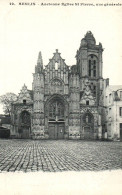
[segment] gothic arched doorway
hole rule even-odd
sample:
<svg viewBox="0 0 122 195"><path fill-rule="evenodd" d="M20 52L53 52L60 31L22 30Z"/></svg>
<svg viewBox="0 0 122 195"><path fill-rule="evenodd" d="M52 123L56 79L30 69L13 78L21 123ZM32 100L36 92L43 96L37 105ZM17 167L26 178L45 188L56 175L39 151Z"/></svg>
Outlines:
<svg viewBox="0 0 122 195"><path fill-rule="evenodd" d="M65 123L65 108L64 104L62 100L58 98L54 98L49 102L48 107L48 127L49 139L64 139Z"/></svg>
<svg viewBox="0 0 122 195"><path fill-rule="evenodd" d="M31 121L30 113L27 111L22 111L22 113L20 115L20 128L19 133L21 134L21 138L26 139L30 137L30 133Z"/></svg>

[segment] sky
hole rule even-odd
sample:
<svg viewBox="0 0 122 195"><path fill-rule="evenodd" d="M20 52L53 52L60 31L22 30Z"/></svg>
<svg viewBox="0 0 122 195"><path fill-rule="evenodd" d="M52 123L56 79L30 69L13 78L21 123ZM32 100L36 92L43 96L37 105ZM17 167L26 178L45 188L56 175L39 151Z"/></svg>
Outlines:
<svg viewBox="0 0 122 195"><path fill-rule="evenodd" d="M110 85L122 85L122 62L121 64L122 56L122 18L122 6L77 6L73 5L69 6L41 6L40 4L48 1L32 1L37 5L19 5L18 2L23 2L15 0L13 1L15 5L9 5L9 0L1 0L0 3L0 96L8 92L12 92L18 94L25 83L29 89L32 89L32 85L34 69L36 64L39 51L41 51L44 65L48 65L49 59L53 57L53 54L57 48L67 65L74 65L76 61L75 57L77 49L79 49L80 43L87 31L92 31L97 43L101 42L104 48L103 57L103 78L110 78ZM67 1L67 3L76 3L83 2L78 0L76 1ZM49 3L60 2L61 1L51 1ZM2 113L2 108L0 105L0 113ZM90 2L95 4L96 0ZM96 2L104 2L99 0ZM25 0L24 2L31 2ZM108 0L107 3L112 1Z"/></svg>

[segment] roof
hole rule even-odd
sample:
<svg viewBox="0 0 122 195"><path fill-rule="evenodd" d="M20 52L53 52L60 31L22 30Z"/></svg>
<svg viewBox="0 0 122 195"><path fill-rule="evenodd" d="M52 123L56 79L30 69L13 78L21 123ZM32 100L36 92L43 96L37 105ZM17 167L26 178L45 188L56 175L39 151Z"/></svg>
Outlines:
<svg viewBox="0 0 122 195"><path fill-rule="evenodd" d="M31 98L32 100L33 98L33 91L32 90L28 90L30 94Z"/></svg>
<svg viewBox="0 0 122 195"><path fill-rule="evenodd" d="M11 119L10 116L3 115L5 116L1 117L0 117L2 125L3 124L10 124L11 123Z"/></svg>
<svg viewBox="0 0 122 195"><path fill-rule="evenodd" d="M122 85L109 85L108 88L112 91L116 91L120 89L122 89Z"/></svg>

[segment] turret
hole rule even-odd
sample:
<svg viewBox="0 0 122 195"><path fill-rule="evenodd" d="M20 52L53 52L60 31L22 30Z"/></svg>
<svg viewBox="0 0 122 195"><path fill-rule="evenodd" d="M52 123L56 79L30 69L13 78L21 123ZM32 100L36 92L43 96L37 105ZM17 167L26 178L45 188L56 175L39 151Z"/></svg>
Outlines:
<svg viewBox="0 0 122 195"><path fill-rule="evenodd" d="M39 52L37 63L37 65L35 67L35 73L33 75L33 92L34 90L33 97L33 118L32 131L32 135L33 139L35 137L37 133L43 134L44 132L44 79L43 64L41 52Z"/></svg>

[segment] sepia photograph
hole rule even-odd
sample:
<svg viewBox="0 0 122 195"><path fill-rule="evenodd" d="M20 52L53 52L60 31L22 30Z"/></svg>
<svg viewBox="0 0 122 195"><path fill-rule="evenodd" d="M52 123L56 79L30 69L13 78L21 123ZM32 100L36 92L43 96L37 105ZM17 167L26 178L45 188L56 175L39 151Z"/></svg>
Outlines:
<svg viewBox="0 0 122 195"><path fill-rule="evenodd" d="M68 195L77 194L89 195L98 194L96 195L122 194L122 101L122 24L122 3L120 0L116 1L93 0L87 1L80 0L64 1L48 0L23 1L15 0L11 1L7 0L1 0L0 3L0 184L0 190L2 195L21 195L25 194L36 195L40 194L45 195Z"/></svg>

